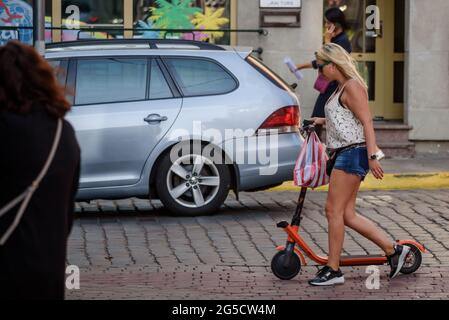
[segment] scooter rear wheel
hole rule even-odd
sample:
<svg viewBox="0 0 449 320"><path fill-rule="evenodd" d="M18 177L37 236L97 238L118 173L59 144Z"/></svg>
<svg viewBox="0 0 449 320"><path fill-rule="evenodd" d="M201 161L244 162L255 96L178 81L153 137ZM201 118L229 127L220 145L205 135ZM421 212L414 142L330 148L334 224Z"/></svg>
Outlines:
<svg viewBox="0 0 449 320"><path fill-rule="evenodd" d="M422 255L420 250L416 246L409 244L406 245L411 249L406 258L406 260L403 266L400 271L403 274L409 274L413 273L418 270L421 265L422 261Z"/></svg>
<svg viewBox="0 0 449 320"><path fill-rule="evenodd" d="M273 274L277 277L282 280L290 280L294 278L300 272L301 268L301 261L296 253L291 253L292 256L288 265L284 266L285 259L287 258L288 253L284 250L277 253L273 258L271 263L271 267Z"/></svg>

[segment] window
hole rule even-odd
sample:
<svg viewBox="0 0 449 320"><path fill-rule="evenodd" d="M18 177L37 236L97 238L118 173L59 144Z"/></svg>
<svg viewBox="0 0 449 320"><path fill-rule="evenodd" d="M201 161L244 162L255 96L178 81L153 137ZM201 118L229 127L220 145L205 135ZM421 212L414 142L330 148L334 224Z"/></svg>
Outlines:
<svg viewBox="0 0 449 320"><path fill-rule="evenodd" d="M147 59L116 59L110 58L108 59L95 59L79 60L77 66L77 74L75 104L85 104L132 101L144 100L146 96L147 74Z"/></svg>
<svg viewBox="0 0 449 320"><path fill-rule="evenodd" d="M233 77L217 64L209 60L193 59L170 58L166 60L170 70L183 93L186 96L214 95L223 94L233 91L237 86L237 84Z"/></svg>
<svg viewBox="0 0 449 320"><path fill-rule="evenodd" d="M67 19L72 20L74 12L70 9L74 6L78 7L80 16L78 21L81 26L90 26L100 28L117 28L119 29L124 27L124 0L62 0L61 5L61 14L63 27L66 23ZM123 38L123 30L112 30L108 30L91 32L85 30L80 32L77 30L62 30L62 41L72 41L80 39L85 39L96 38L100 39L117 38Z"/></svg>
<svg viewBox="0 0 449 320"><path fill-rule="evenodd" d="M250 55L246 59L247 62L252 66L261 74L265 77L271 82L281 89L292 92L290 85L286 83L283 79L272 70L265 65L260 60L255 57Z"/></svg>
<svg viewBox="0 0 449 320"><path fill-rule="evenodd" d="M173 95L168 85L160 68L155 60L152 61L150 80L150 99L157 99L172 98Z"/></svg>
<svg viewBox="0 0 449 320"><path fill-rule="evenodd" d="M62 0L62 16L65 20L70 14L66 13L66 8L73 5L77 6L80 10L80 22L88 24L116 24L123 25L124 9L124 0Z"/></svg>
<svg viewBox="0 0 449 320"><path fill-rule="evenodd" d="M52 6L52 0L45 0L45 26L46 28L50 28L53 27L53 23ZM46 29L45 32L45 41L46 43L50 43L53 42L53 38L52 31L51 29Z"/></svg>
<svg viewBox="0 0 449 320"><path fill-rule="evenodd" d="M376 53L376 40L375 33L371 30L367 30L366 23L367 17L366 8L371 5L377 5L377 0L324 0L324 12L333 7L337 7L344 11L349 29L346 32L351 43L352 47L354 53Z"/></svg>
<svg viewBox="0 0 449 320"><path fill-rule="evenodd" d="M374 61L359 61L356 63L358 71L367 84L368 86L368 91L369 101L373 101L376 100L376 71L375 73L376 67L376 62Z"/></svg>
<svg viewBox="0 0 449 320"><path fill-rule="evenodd" d="M67 71L67 61L65 60L48 60L48 62L52 67L53 68L58 81L61 85L65 87L66 83Z"/></svg>
<svg viewBox="0 0 449 320"><path fill-rule="evenodd" d="M403 53L405 50L405 14L406 10L405 6L406 6L405 0L395 0L395 7L394 12L395 17L394 22L395 20L394 32L395 36L394 39L394 43L395 53Z"/></svg>
<svg viewBox="0 0 449 320"><path fill-rule="evenodd" d="M402 61L395 61L394 64L394 98L393 102L396 103L404 103L404 62Z"/></svg>
<svg viewBox="0 0 449 320"><path fill-rule="evenodd" d="M0 45L4 45L11 40L18 40L24 43L31 45L33 44L33 32L32 28L33 24L33 0L26 0L6 1L0 1ZM6 29L3 27L24 27L27 29Z"/></svg>
<svg viewBox="0 0 449 320"><path fill-rule="evenodd" d="M60 67L61 63L61 61L59 60L49 60L48 62L55 70L55 71Z"/></svg>

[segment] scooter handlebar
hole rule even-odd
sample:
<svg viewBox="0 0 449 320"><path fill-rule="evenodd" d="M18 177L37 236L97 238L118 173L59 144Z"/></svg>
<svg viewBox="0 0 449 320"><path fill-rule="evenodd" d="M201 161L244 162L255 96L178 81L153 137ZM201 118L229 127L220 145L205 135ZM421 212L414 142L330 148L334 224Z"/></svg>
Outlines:
<svg viewBox="0 0 449 320"><path fill-rule="evenodd" d="M309 134L315 130L315 128L314 121L306 120L304 120L303 123L301 130L303 132L307 132L305 133Z"/></svg>
<svg viewBox="0 0 449 320"><path fill-rule="evenodd" d="M309 120L305 119L304 121L303 119L303 126L308 126L314 124L314 121Z"/></svg>

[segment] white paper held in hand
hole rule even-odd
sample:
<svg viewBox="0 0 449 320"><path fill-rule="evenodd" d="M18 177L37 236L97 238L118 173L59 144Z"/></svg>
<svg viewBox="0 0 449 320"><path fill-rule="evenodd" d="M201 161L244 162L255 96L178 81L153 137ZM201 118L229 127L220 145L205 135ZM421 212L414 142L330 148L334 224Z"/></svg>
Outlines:
<svg viewBox="0 0 449 320"><path fill-rule="evenodd" d="M298 70L296 70L296 66L293 61L290 57L286 57L284 60L284 62L290 70L291 72L295 74L295 75L298 80L302 80L304 77L302 73Z"/></svg>

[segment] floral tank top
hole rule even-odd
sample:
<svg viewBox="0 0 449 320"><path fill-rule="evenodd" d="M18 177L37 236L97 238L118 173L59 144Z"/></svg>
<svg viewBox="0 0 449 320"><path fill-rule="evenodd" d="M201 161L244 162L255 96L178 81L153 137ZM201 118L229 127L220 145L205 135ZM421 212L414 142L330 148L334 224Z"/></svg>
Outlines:
<svg viewBox="0 0 449 320"><path fill-rule="evenodd" d="M327 102L325 106L327 149L336 149L355 144L366 142L364 132L364 128L362 124L352 111L343 106L340 99L346 85L350 80L344 84L340 90L337 89Z"/></svg>

